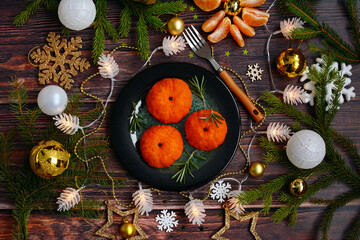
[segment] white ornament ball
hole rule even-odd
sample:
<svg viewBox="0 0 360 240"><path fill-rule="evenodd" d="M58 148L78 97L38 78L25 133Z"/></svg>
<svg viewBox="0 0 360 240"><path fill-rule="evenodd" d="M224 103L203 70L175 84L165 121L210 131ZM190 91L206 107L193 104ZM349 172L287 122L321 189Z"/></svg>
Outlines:
<svg viewBox="0 0 360 240"><path fill-rule="evenodd" d="M58 13L59 19L63 25L69 29L74 30L82 30L90 26L93 22L95 18L96 14L96 10L95 5L92 0L61 0L58 9Z"/></svg>
<svg viewBox="0 0 360 240"><path fill-rule="evenodd" d="M37 99L37 103L42 112L48 115L53 116L60 114L65 110L68 100L68 98L66 92L61 87L54 85L50 85L45 87L39 92Z"/></svg>
<svg viewBox="0 0 360 240"><path fill-rule="evenodd" d="M289 140L287 144L286 151L287 156L291 163L297 167L303 169L310 169L315 167L320 164L325 156L326 150L325 142L321 136L317 133L313 131L309 130L302 130L295 133Z"/></svg>

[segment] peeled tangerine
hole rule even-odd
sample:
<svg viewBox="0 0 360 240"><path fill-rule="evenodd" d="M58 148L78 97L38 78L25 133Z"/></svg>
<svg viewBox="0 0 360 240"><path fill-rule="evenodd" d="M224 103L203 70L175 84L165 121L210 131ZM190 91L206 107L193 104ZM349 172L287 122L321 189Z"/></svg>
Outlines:
<svg viewBox="0 0 360 240"><path fill-rule="evenodd" d="M216 43L220 41L226 37L230 30L231 22L231 20L227 17L225 17L220 24L215 30L215 31L208 36L208 40L213 43Z"/></svg>
<svg viewBox="0 0 360 240"><path fill-rule="evenodd" d="M221 10L215 14L210 18L204 22L202 26L202 30L205 32L210 32L214 30L219 24L225 16L225 11Z"/></svg>
<svg viewBox="0 0 360 240"><path fill-rule="evenodd" d="M269 13L252 8L243 8L242 13L242 18L244 21L246 23L251 26L256 27L261 26L267 23L268 19L270 15Z"/></svg>
<svg viewBox="0 0 360 240"><path fill-rule="evenodd" d="M244 40L240 31L236 25L231 25L230 28L230 32L235 41L237 42L240 47L243 47L245 44Z"/></svg>
<svg viewBox="0 0 360 240"><path fill-rule="evenodd" d="M253 28L246 23L240 18L238 16L234 16L233 19L234 24L235 24L242 33L248 36L254 36L255 34L255 32Z"/></svg>
<svg viewBox="0 0 360 240"><path fill-rule="evenodd" d="M267 0L241 0L240 3L241 7L256 7L261 5Z"/></svg>
<svg viewBox="0 0 360 240"><path fill-rule="evenodd" d="M201 10L206 11L211 11L219 7L221 3L221 0L194 0L194 2Z"/></svg>

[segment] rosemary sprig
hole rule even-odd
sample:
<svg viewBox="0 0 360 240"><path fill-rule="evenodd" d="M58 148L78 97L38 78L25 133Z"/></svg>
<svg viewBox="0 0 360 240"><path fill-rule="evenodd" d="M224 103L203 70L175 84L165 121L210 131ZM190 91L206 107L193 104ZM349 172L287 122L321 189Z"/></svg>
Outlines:
<svg viewBox="0 0 360 240"><path fill-rule="evenodd" d="M197 151L198 150L193 151L190 155L186 150L184 150L187 155L188 153L189 157L185 162L179 163L175 163L172 165L177 166L182 166L182 168L172 176L172 179L176 178L176 182L180 182L184 184L185 182L185 174L190 174L194 179L194 175L191 172L191 168L193 167L199 170L198 166L192 161L193 157L195 157L202 160L205 160L206 158L202 156L195 154Z"/></svg>
<svg viewBox="0 0 360 240"><path fill-rule="evenodd" d="M216 114L211 108L211 112L210 113L204 112L200 113L204 115L208 115L207 117L203 116L205 117L199 117L199 119L204 119L206 123L209 120L211 120L211 124L215 123L216 126L219 127L218 124L219 122L219 124L223 124L224 118L218 114Z"/></svg>
<svg viewBox="0 0 360 240"><path fill-rule="evenodd" d="M206 80L204 80L204 76L203 75L202 79L200 83L197 77L197 75L190 80L189 81L190 85L190 89L192 93L193 93L202 100L203 104L204 104L204 108L206 108L206 103L204 95L205 95L205 88Z"/></svg>
<svg viewBox="0 0 360 240"><path fill-rule="evenodd" d="M144 123L143 118L138 114L136 110L136 106L135 102L132 102L133 111L130 117L128 117L128 120L130 120L130 129L129 129L131 133L133 133L141 128L146 126L146 123Z"/></svg>

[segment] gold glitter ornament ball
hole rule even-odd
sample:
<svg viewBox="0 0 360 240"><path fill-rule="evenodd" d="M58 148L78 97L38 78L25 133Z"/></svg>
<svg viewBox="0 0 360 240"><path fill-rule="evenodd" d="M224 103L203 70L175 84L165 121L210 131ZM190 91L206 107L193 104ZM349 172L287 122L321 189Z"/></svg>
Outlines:
<svg viewBox="0 0 360 240"><path fill-rule="evenodd" d="M169 33L173 35L177 35L181 34L184 30L185 28L185 24L183 20L179 17L173 17L168 21L167 26Z"/></svg>
<svg viewBox="0 0 360 240"><path fill-rule="evenodd" d="M238 15L241 11L241 7L240 2L239 0L229 0L224 3L224 10L226 14L234 16Z"/></svg>
<svg viewBox="0 0 360 240"><path fill-rule="evenodd" d="M127 222L129 221L125 218L123 221L122 225L120 227L120 234L123 238L127 239L134 236L136 232L136 230L134 224Z"/></svg>
<svg viewBox="0 0 360 240"><path fill-rule="evenodd" d="M249 170L249 174L254 177L259 177L263 175L266 165L260 162L254 162L250 165Z"/></svg>
<svg viewBox="0 0 360 240"><path fill-rule="evenodd" d="M298 178L296 179L290 183L290 192L295 196L302 197L306 192L307 188L307 184L304 179L300 178Z"/></svg>
<svg viewBox="0 0 360 240"><path fill-rule="evenodd" d="M306 67L306 61L305 57L301 51L297 49L289 48L280 53L277 58L277 63L276 63L279 73L290 78L298 77L302 74Z"/></svg>
<svg viewBox="0 0 360 240"><path fill-rule="evenodd" d="M57 176L61 174L68 168L70 155L63 147L59 142L52 140L44 141L39 142L37 146L33 147L30 153L30 157L29 159L31 167L35 174L43 178L49 178Z"/></svg>

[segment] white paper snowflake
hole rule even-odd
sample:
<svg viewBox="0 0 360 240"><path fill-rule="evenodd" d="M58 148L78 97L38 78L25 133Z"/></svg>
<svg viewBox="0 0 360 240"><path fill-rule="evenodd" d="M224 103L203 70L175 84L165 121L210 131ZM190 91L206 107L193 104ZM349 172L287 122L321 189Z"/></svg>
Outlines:
<svg viewBox="0 0 360 240"><path fill-rule="evenodd" d="M259 80L261 80L261 78L263 71L259 66L257 62L255 65L248 65L248 70L246 74L246 76L248 76L251 80L253 82Z"/></svg>
<svg viewBox="0 0 360 240"><path fill-rule="evenodd" d="M225 200L228 196L228 194L231 188L231 184L229 183L224 183L224 181L222 180L218 180L218 181L211 185L211 193L210 195L212 199L216 199L221 203L225 201Z"/></svg>
<svg viewBox="0 0 360 240"><path fill-rule="evenodd" d="M344 88L352 83L350 78L348 78L352 75L351 71L352 67L351 65L346 65L345 63L341 63L340 68L341 66L341 70L339 70L339 63L334 61L332 64L332 68L339 72L341 76L346 76L345 81L344 87L341 92L341 95L339 101L340 104L344 103L344 100L349 101L357 95L354 92L355 88L354 87ZM310 91L309 96L309 103L312 107L314 105L315 91L315 82L311 81L309 81L304 84L303 88L309 91ZM329 83L326 87L326 100L328 104L331 102L334 88L335 88L333 81L332 83ZM314 60L317 62L310 67L315 68L319 71L322 69L321 63L322 65L324 62L323 55L321 58L317 58ZM309 69L310 68L306 67L305 71L304 71L299 81L303 82L310 78L308 78Z"/></svg>
<svg viewBox="0 0 360 240"><path fill-rule="evenodd" d="M162 230L166 230L166 232L171 232L173 231L173 227L175 227L178 225L178 221L175 219L176 215L174 211L167 212L167 210L162 210L160 215L157 215L155 219L158 223L157 227L162 231Z"/></svg>

